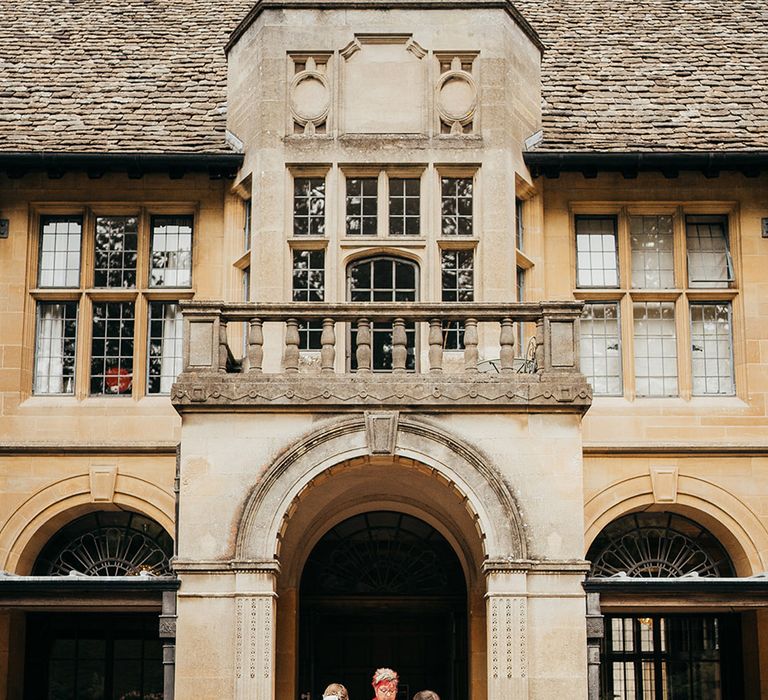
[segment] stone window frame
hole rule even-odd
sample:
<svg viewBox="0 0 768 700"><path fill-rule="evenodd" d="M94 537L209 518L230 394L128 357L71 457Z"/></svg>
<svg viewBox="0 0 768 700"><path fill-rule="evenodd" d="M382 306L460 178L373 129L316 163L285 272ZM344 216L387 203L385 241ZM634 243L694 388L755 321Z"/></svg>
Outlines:
<svg viewBox="0 0 768 700"><path fill-rule="evenodd" d="M746 395L745 352L740 290L739 223L737 203L729 201L704 203L671 201L654 202L646 201L637 203L576 202L569 205L572 296L579 300L618 303L620 312L620 342L623 391L621 395L626 400L678 399L688 402L693 400L731 397L742 398ZM637 387L635 368L634 327L633 306L635 302L674 302L677 357L678 390L675 396L640 396ZM733 393L696 394L693 387L691 304L709 302L730 303ZM631 269L630 216L668 215L672 217L673 224L674 288L638 288L632 286ZM576 272L576 217L593 215L617 217L618 286L611 288L587 288L578 286ZM723 216L727 223L731 277L726 286L714 284L710 287L690 286L688 280L686 241L686 220L687 216Z"/></svg>
<svg viewBox="0 0 768 700"><path fill-rule="evenodd" d="M152 203L132 201L115 203L80 202L71 204L39 202L32 206L28 242L28 278L31 282L27 291L32 303L25 319L24 344L28 358L27 366L32 368L24 385L24 398L33 397L37 400L73 399L78 401L127 399L164 394L148 394L149 334L149 303L154 302L176 302L194 297L196 250L198 243L199 212L197 203ZM132 303L134 319L133 362L130 390L122 392L91 394L91 359L93 335L93 308L95 303L121 303ZM77 307L77 317L74 380L71 393L35 392L38 333L38 308L41 303L74 302ZM135 287L94 287L95 235L97 217L137 216L138 220L138 254ZM156 216L189 216L192 222L192 270L191 285L187 287L172 287L152 286L150 278L151 258L152 220ZM80 218L82 222L79 280L77 286L38 286L42 229L42 221L48 216Z"/></svg>

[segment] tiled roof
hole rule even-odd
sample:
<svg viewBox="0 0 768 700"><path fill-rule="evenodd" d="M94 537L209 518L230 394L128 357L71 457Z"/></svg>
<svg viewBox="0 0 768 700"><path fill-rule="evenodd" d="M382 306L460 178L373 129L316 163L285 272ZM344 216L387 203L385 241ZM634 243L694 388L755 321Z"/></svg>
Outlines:
<svg viewBox="0 0 768 700"><path fill-rule="evenodd" d="M231 152L224 139L226 119L226 61L223 49L228 36L253 3L247 0L53 0L14 0L3 3L0 12L0 152L54 151L100 153L214 153Z"/></svg>
<svg viewBox="0 0 768 700"><path fill-rule="evenodd" d="M547 46L543 59L543 140L535 149L544 151L597 151L768 150L768 1L759 0L513 0Z"/></svg>
<svg viewBox="0 0 768 700"><path fill-rule="evenodd" d="M223 49L231 32L253 7L251 0L15 0L0 10L0 152L161 153L228 153L224 137L226 118L226 61ZM542 61L544 137L537 151L768 150L768 0L514 0L547 47Z"/></svg>

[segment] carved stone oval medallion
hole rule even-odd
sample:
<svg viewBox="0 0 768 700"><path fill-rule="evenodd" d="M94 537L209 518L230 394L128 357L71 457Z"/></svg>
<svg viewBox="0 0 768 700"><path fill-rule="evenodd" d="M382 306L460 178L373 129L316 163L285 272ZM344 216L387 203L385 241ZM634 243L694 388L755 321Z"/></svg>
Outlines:
<svg viewBox="0 0 768 700"><path fill-rule="evenodd" d="M329 86L326 77L318 71L307 70L299 73L294 77L290 87L290 103L292 115L297 123L304 125L311 122L317 126L326 121L329 112L331 103Z"/></svg>
<svg viewBox="0 0 768 700"><path fill-rule="evenodd" d="M477 103L477 90L475 82L469 74L460 70L452 70L442 75L437 86L437 110L442 120L449 124L458 122L464 125L472 121Z"/></svg>

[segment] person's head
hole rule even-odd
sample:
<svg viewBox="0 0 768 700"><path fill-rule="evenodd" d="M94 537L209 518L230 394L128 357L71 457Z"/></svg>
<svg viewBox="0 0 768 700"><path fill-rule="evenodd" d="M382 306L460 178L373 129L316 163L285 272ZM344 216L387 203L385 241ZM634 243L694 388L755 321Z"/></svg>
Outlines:
<svg viewBox="0 0 768 700"><path fill-rule="evenodd" d="M441 700L436 692L429 690L423 690L418 692L414 695L413 700Z"/></svg>
<svg viewBox="0 0 768 700"><path fill-rule="evenodd" d="M372 681L372 685L375 692L375 700L395 700L397 694L399 677L397 673L391 669L387 668L380 668L375 671Z"/></svg>
<svg viewBox="0 0 768 700"><path fill-rule="evenodd" d="M344 685L337 683L331 683L325 690L323 694L324 700L349 700L348 692Z"/></svg>

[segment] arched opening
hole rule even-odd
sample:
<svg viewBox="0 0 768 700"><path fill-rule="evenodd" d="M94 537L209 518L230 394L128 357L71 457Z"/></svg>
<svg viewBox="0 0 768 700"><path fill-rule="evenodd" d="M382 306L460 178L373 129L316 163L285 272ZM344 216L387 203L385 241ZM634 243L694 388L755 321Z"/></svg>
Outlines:
<svg viewBox="0 0 768 700"><path fill-rule="evenodd" d="M633 512L611 522L595 538L586 557L592 562L590 581L587 585L600 593L602 611L605 615L605 633L601 650L601 683L603 696L625 700L652 697L676 698L687 700L743 697L745 669L742 654L743 615L732 612L736 587L733 564L722 544L701 524L674 512Z"/></svg>
<svg viewBox="0 0 768 700"><path fill-rule="evenodd" d="M31 586L44 603L36 605L37 611L26 613L26 636L24 697L30 700L40 698L130 698L134 700L158 700L163 697L163 643L158 634L158 615L162 591L151 592L145 581L170 574L170 559L173 553L172 539L160 524L131 510L91 512L70 522L56 532L43 547L33 566Z"/></svg>
<svg viewBox="0 0 768 700"><path fill-rule="evenodd" d="M353 302L412 302L418 300L418 267L415 262L391 256L378 256L357 260L349 264L347 273L348 299ZM371 368L375 371L390 371L392 367L392 340L393 324L377 322L371 325ZM406 369L414 371L416 364L416 331L415 324L409 322L406 326L407 350ZM350 343L350 367L353 371L357 369L356 347L357 329L352 327Z"/></svg>
<svg viewBox="0 0 768 700"><path fill-rule="evenodd" d="M376 667L394 667L401 676L398 698L411 698L416 691L427 688L437 691L443 700L459 700L468 696L467 586L460 562L450 543L430 524L409 514L393 511L370 511L350 517L331 528L316 544L306 562L300 581L299 689L310 698L318 697L330 682L342 682L352 697L364 698L371 693L371 676Z"/></svg>

